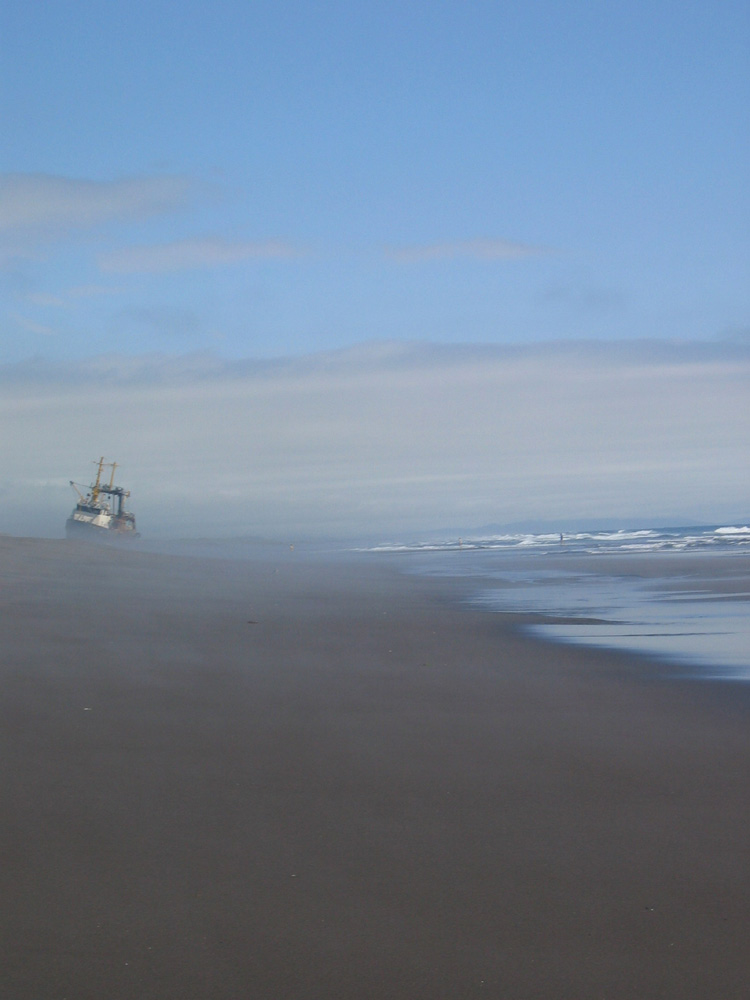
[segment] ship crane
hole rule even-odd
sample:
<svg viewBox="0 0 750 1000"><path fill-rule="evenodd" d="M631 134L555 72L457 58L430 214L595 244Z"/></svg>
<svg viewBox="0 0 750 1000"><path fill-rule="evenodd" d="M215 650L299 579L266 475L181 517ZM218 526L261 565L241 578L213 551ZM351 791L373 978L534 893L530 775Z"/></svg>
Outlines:
<svg viewBox="0 0 750 1000"><path fill-rule="evenodd" d="M84 501L88 498L80 491L79 486L84 484L78 484L71 480L70 484L73 488L78 496L80 501Z"/></svg>
<svg viewBox="0 0 750 1000"><path fill-rule="evenodd" d="M126 491L121 487L113 487L111 484L107 487L101 487L100 492L115 497L117 501L117 509L115 513L115 517L122 517L124 513L124 500L130 496L130 491Z"/></svg>

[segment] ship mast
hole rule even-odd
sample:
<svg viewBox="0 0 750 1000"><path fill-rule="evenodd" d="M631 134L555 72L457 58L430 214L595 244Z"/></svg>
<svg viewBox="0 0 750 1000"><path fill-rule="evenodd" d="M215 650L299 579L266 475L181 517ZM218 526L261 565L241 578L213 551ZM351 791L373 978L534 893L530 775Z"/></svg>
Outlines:
<svg viewBox="0 0 750 1000"><path fill-rule="evenodd" d="M98 501L100 492L108 493L112 493L115 471L117 466L117 462L109 463L105 463L103 455L97 463L97 471L96 480L92 487L91 499L95 505ZM102 470L106 467L110 467L112 471L108 486L101 485L101 480Z"/></svg>
<svg viewBox="0 0 750 1000"><path fill-rule="evenodd" d="M99 460L95 484L92 487L91 499L94 504L97 503L100 490L100 483L102 470L104 466L104 458L103 456Z"/></svg>

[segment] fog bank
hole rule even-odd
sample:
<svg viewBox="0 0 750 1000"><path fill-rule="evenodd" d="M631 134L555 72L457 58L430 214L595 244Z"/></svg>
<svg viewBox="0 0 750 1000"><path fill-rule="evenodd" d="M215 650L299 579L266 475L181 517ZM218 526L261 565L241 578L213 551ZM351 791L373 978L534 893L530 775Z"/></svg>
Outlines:
<svg viewBox="0 0 750 1000"><path fill-rule="evenodd" d="M39 362L0 368L0 532L60 535L74 499L68 480L88 481L100 454L120 464L119 482L132 491L131 505L143 534L168 536L254 534L276 538L406 532L452 525L613 518L691 523L733 520L747 514L750 482L746 451L750 422L750 349L740 343L672 344L654 342L586 343L517 347L369 344L350 350L277 361L223 361L212 356L103 358L57 366Z"/></svg>

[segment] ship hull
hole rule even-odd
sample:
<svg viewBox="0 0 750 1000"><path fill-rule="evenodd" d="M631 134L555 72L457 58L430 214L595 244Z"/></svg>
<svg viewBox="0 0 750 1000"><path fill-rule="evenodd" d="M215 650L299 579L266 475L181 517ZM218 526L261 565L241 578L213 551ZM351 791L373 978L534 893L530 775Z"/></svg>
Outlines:
<svg viewBox="0 0 750 1000"><path fill-rule="evenodd" d="M96 524L91 521L79 519L72 516L66 521L65 530L66 538L102 542L115 542L133 540L140 537L139 533L132 528L119 528L111 524Z"/></svg>

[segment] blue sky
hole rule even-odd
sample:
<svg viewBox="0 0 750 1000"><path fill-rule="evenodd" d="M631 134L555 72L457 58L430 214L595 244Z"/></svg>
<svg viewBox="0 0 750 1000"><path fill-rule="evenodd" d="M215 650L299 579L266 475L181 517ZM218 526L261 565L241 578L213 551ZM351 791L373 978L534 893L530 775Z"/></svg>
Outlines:
<svg viewBox="0 0 750 1000"><path fill-rule="evenodd" d="M746 518L750 479L745 443L750 435L748 139L750 12L745 2L629 2L332 2L66 2L38 5L5 0L0 18L0 531L59 534L70 503L68 479L82 479L99 455L119 462L148 531L174 533L352 534L525 521L723 522Z"/></svg>
<svg viewBox="0 0 750 1000"><path fill-rule="evenodd" d="M108 353L215 351L227 357L288 355L379 339L506 343L555 339L655 337L708 340L746 331L748 323L748 10L743 3L473 2L378 2L58 3L39 7L8 0L0 14L1 78L2 360L79 357Z"/></svg>

